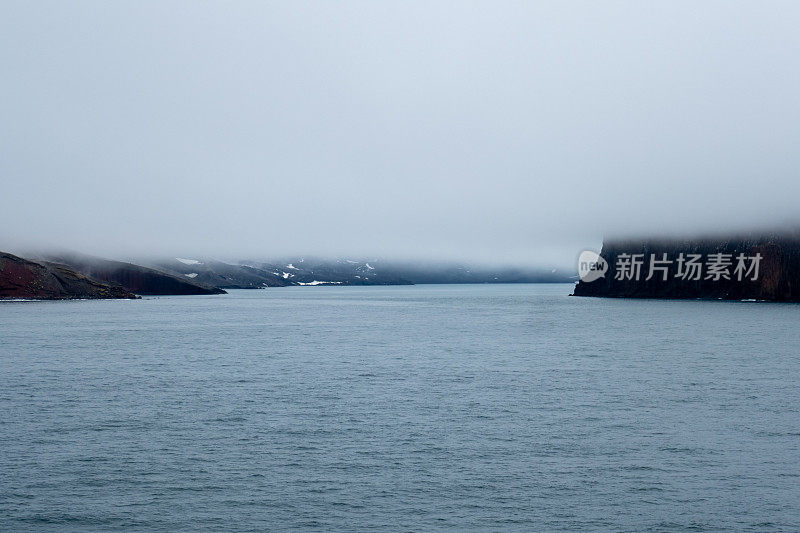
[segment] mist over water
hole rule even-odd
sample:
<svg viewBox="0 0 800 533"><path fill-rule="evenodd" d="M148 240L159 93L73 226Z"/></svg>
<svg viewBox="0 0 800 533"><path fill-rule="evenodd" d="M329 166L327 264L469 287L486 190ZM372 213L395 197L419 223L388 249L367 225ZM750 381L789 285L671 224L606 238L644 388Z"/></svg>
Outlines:
<svg viewBox="0 0 800 533"><path fill-rule="evenodd" d="M795 2L545 3L288 3L34 3L9 1L0 6L0 174L3 208L0 212L0 249L34 246L61 246L104 255L133 257L144 254L269 257L300 254L552 264L571 264L580 248L598 247L604 235L734 230L796 223L800 129L800 6Z"/></svg>

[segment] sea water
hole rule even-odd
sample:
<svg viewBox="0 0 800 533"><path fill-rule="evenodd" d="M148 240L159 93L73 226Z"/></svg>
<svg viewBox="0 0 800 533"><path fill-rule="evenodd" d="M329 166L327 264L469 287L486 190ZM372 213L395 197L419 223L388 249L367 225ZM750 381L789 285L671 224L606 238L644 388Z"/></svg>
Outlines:
<svg viewBox="0 0 800 533"><path fill-rule="evenodd" d="M128 301L11 302L0 303L0 530L5 531L425 530L799 531L800 523L800 306L742 302L623 300L568 297L570 285L409 286L405 287L297 287L247 291L207 297L165 297Z"/></svg>

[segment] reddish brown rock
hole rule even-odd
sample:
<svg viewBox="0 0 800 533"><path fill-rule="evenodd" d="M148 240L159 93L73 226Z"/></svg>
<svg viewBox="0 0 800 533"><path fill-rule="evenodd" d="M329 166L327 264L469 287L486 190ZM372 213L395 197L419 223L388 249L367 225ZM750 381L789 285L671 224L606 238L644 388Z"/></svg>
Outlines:
<svg viewBox="0 0 800 533"><path fill-rule="evenodd" d="M0 298L51 299L132 299L138 297L121 287L93 280L64 265L44 262L33 262L8 253L0 252Z"/></svg>

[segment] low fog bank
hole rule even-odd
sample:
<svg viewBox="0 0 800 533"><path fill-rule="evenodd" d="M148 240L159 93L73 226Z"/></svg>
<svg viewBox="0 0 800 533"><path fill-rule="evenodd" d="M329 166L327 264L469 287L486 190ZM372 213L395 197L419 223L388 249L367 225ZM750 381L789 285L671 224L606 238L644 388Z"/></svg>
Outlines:
<svg viewBox="0 0 800 533"><path fill-rule="evenodd" d="M297 253L253 251L249 253L223 252L224 246L212 250L200 247L188 250L184 245L173 248L145 247L141 249L131 248L87 246L82 247L46 245L34 246L27 242L16 246L0 242L0 250L31 259L65 256L87 256L142 265L152 265L171 260L206 263L215 261L236 265L256 265L263 264L286 265L299 262L323 264L336 262L366 264L372 263L403 269L444 269L460 267L477 270L509 270L574 272L578 253L587 247L573 246L554 247L537 254L530 251L524 251L515 257L507 253L492 257L482 257L466 253L441 254L437 256L410 252L404 255L395 250L382 254L367 254L356 252L348 254L337 253L321 254L317 251L310 253ZM599 249L601 241L591 244L590 249Z"/></svg>
<svg viewBox="0 0 800 533"><path fill-rule="evenodd" d="M0 249L63 247L114 258L203 256L229 259L320 256L555 266L571 266L580 249L599 249L603 237L721 233L795 224L800 187L800 31L800 4L723 2L607 3L375 3L199 4L191 2L91 4L9 2L0 7L0 147L0 200Z"/></svg>
<svg viewBox="0 0 800 533"><path fill-rule="evenodd" d="M769 217L720 221L671 221L664 217L656 222L644 214L626 223L611 224L612 216L606 215L582 231L559 228L548 231L524 231L523 222L516 228L503 228L495 238L487 227L465 234L455 233L446 237L439 235L435 226L427 233L421 230L418 236L401 238L402 232L387 232L373 238L365 238L371 229L338 230L333 220L326 233L308 233L291 227L268 231L254 231L255 221L244 229L195 226L184 229L157 228L133 232L127 231L124 224L109 223L112 231L72 232L56 228L43 233L64 233L61 239L39 236L0 238L0 249L24 256L31 256L47 252L71 251L137 263L175 257L213 259L235 264L244 261L282 262L304 258L328 261L335 260L382 261L397 264L436 265L459 264L491 268L502 267L574 269L577 256L583 249L600 250L604 239L625 240L658 239L726 239L752 235L758 236L800 231L800 222L788 217L777 223L764 222ZM139 230L147 223L137 225Z"/></svg>

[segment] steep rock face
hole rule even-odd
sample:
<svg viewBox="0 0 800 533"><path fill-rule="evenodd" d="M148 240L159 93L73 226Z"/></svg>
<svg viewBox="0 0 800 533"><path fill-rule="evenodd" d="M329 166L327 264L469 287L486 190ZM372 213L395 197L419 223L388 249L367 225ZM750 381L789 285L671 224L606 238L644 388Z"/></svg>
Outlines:
<svg viewBox="0 0 800 533"><path fill-rule="evenodd" d="M800 234L787 232L778 234L752 235L729 238L708 238L685 240L642 240L606 241L600 254L610 268L604 277L588 283L580 280L573 295L634 298L665 298L741 300L748 299L793 302L800 302ZM700 276L687 275L687 258L700 255ZM638 279L631 273L630 260L639 256L642 262ZM716 262L725 275L718 276L709 268ZM743 270L737 273L740 255L742 256ZM650 271L653 264L666 270L655 269L651 278ZM757 270L745 271L757 263ZM661 262L665 253L668 262ZM682 253L684 261L680 261Z"/></svg>
<svg viewBox="0 0 800 533"><path fill-rule="evenodd" d="M75 254L63 254L56 256L48 256L47 259L68 265L84 275L93 279L105 282L118 284L131 292L142 295L196 295L225 294L225 291L219 288L199 284L187 279L182 279L164 272L128 263Z"/></svg>
<svg viewBox="0 0 800 533"><path fill-rule="evenodd" d="M0 298L53 299L133 299L137 296L121 287L100 282L85 277L67 266L53 263L38 263L21 258L11 254L0 252Z"/></svg>

